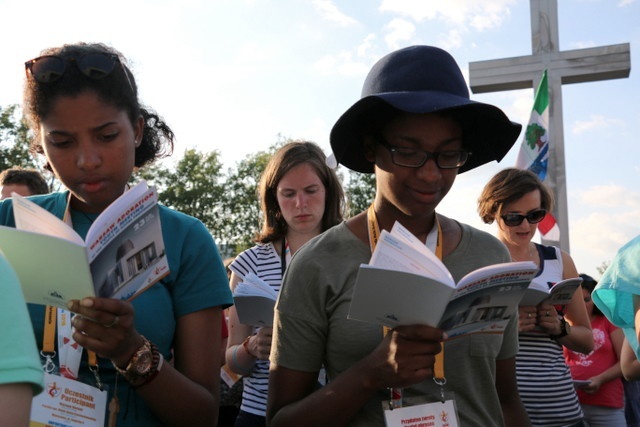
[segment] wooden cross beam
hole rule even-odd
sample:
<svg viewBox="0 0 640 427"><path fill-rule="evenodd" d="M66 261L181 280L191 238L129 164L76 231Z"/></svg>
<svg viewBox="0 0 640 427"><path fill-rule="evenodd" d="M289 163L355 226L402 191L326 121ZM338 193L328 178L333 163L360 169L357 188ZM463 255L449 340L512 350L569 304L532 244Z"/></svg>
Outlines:
<svg viewBox="0 0 640 427"><path fill-rule="evenodd" d="M557 0L530 0L531 15L532 55L493 60L474 62L469 63L470 88L475 93L481 93L530 88L537 88L543 72L547 68L550 104L549 129L550 150L546 183L555 194L555 208L553 212L560 227L560 242L544 242L554 244L569 252L568 214L564 152L562 106L562 84L579 83L629 77L630 71L630 45L626 43L592 48L563 51L559 51Z"/></svg>

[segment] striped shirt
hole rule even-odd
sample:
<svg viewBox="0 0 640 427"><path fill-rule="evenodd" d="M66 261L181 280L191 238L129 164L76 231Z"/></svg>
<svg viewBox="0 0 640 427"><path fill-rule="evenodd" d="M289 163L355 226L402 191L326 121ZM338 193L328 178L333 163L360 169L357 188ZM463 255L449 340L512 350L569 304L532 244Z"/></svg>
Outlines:
<svg viewBox="0 0 640 427"><path fill-rule="evenodd" d="M564 358L562 346L546 334L532 332L519 334L519 351L516 358L516 369L519 393L533 426L557 427L573 425L581 420L583 416L569 369ZM535 244L541 259L539 275L533 281L542 282L550 286L562 279L563 270L561 253L558 248Z"/></svg>
<svg viewBox="0 0 640 427"><path fill-rule="evenodd" d="M282 277L282 269L281 260L272 243L259 244L239 254L229 267L232 271L242 279L249 273L253 273L272 287L275 291L279 293ZM243 392L241 410L255 415L266 416L266 407L268 388L269 360L257 360L250 375L243 376Z"/></svg>

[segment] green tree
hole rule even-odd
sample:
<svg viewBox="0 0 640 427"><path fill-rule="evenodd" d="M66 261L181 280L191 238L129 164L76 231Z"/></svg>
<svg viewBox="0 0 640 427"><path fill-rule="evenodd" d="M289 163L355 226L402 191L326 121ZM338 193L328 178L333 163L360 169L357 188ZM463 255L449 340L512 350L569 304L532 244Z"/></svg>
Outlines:
<svg viewBox="0 0 640 427"><path fill-rule="evenodd" d="M29 151L29 145L30 137L28 128L20 116L20 110L18 106L14 104L4 108L0 107L0 170L15 166L38 168L38 165L34 158Z"/></svg>
<svg viewBox="0 0 640 427"><path fill-rule="evenodd" d="M223 226L224 234L234 245L234 252L238 253L254 245L254 237L259 230L262 220L258 195L258 185L262 174L273 153L287 141L280 141L273 145L267 150L248 155L238 163L235 169L229 169L226 180L224 202L226 217Z"/></svg>
<svg viewBox="0 0 640 427"><path fill-rule="evenodd" d="M218 152L203 153L193 149L187 149L178 161L173 169L158 164L142 169L138 175L157 187L159 201L164 205L200 219L210 231L220 245L227 242L226 236L221 232L224 215L224 210L221 202L224 198L223 177L221 173L222 167Z"/></svg>
<svg viewBox="0 0 640 427"><path fill-rule="evenodd" d="M353 216L367 209L373 201L375 196L375 174L369 174L356 172L349 170L348 173L348 181L344 188L346 199L347 197L348 209L348 216Z"/></svg>

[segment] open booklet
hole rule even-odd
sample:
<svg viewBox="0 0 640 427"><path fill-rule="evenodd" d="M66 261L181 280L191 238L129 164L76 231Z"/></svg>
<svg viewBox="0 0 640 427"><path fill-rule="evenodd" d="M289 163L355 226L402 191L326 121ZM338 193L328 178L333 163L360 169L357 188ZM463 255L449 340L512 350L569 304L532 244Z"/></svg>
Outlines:
<svg viewBox="0 0 640 427"><path fill-rule="evenodd" d="M516 262L496 264L481 268L469 273L456 284L446 266L421 242L397 221L390 233L383 230L368 265L363 263L359 269L348 317L357 320L375 323L390 327L401 325L422 324L442 328L451 337L468 333L488 331L496 333L502 333L538 269L534 262Z"/></svg>
<svg viewBox="0 0 640 427"><path fill-rule="evenodd" d="M239 284L235 287L233 295L235 309L240 323L255 326L273 326L274 309L277 295L273 288L253 273L248 273Z"/></svg>
<svg viewBox="0 0 640 427"><path fill-rule="evenodd" d="M15 193L12 195L16 228L0 226L0 248L18 275L27 302L50 305L66 308L66 301L91 296L131 299L168 274L169 270L161 229L156 190L142 181L127 191L104 210L92 224L84 241L69 225L33 202Z"/></svg>
<svg viewBox="0 0 640 427"><path fill-rule="evenodd" d="M534 280L525 293L520 303L523 306L535 306L547 299L551 305L565 305L570 302L575 292L581 285L583 279L579 277L566 279L555 283L540 283Z"/></svg>

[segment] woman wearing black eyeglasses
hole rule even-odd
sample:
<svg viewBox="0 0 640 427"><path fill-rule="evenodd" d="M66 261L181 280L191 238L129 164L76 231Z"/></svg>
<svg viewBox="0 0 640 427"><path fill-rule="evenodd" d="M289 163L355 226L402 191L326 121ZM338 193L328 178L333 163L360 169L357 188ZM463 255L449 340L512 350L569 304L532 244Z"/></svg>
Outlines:
<svg viewBox="0 0 640 427"><path fill-rule="evenodd" d="M576 292L568 306L556 307L543 301L537 306L519 306L519 350L516 360L516 366L519 392L533 425L564 426L582 426L582 413L569 370L563 357L563 346L580 353L588 353L594 348L589 319L581 293ZM560 280L579 276L574 263L569 254L556 247L542 245L532 242L538 224L552 207L553 199L549 191L535 174L526 170L510 168L498 172L486 185L478 201L478 212L483 221L489 224L496 221L498 226L498 238L507 246L513 261L534 261L541 269L535 280L550 287Z"/></svg>
<svg viewBox="0 0 640 427"><path fill-rule="evenodd" d="M218 408L222 310L232 303L225 269L213 239L203 224L194 218L160 205L159 212L165 249L170 271L168 275L131 301L92 297L68 302L70 311L77 313L72 320L73 330L45 328L45 306L30 304L29 309L38 345L42 348L44 335L65 345L71 338L85 349L77 366L77 377L73 379L55 375L46 387L52 397L62 395L67 403L50 418L70 417L89 424L89 419L105 419L105 424L123 426L216 425ZM83 237L101 212L126 191L134 170L170 153L173 147L174 134L160 117L139 103L135 79L118 52L104 45L79 43L45 50L43 55L27 62L24 98L24 111L34 134L31 150L43 156L47 166L68 190L35 197L33 201L69 224ZM0 201L0 225L15 226L11 200ZM67 361L65 347L60 345L50 361L57 369ZM34 268L44 268L44 260L33 259Z"/></svg>

